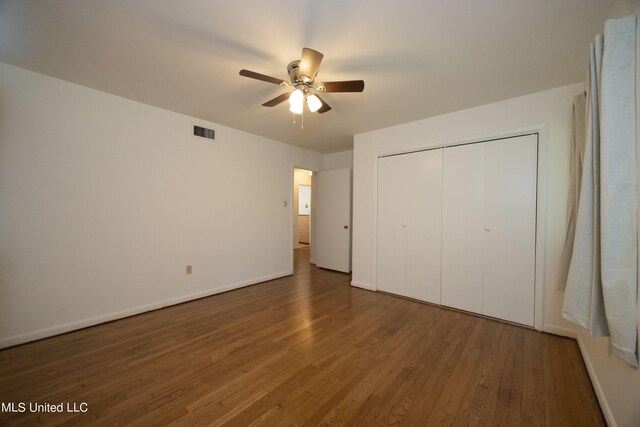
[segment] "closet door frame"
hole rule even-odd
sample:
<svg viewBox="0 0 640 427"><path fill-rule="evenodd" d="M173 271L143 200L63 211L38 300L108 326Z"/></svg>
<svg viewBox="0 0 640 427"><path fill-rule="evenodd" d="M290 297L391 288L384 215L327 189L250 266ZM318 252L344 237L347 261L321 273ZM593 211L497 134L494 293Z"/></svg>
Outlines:
<svg viewBox="0 0 640 427"><path fill-rule="evenodd" d="M422 144L416 144L415 148L398 151L388 151L382 150L374 151L372 158L373 174L373 211L371 228L372 242L372 251L371 255L372 265L371 291L377 291L377 264L378 242L377 236L378 220L377 216L378 204L377 194L378 190L378 158L383 157L448 147L485 142L534 134L537 134L537 147L538 151L537 166L536 222L535 274L534 307L534 328L540 331L549 329L545 326L544 312L545 290L545 258L546 192L547 161L548 127L545 123L480 137L442 143ZM356 283L351 285L363 287Z"/></svg>

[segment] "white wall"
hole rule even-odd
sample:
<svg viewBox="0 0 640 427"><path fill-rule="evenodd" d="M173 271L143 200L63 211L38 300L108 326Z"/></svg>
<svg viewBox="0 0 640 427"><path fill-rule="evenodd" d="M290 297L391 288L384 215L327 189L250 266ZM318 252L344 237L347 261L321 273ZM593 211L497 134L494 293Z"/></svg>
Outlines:
<svg viewBox="0 0 640 427"><path fill-rule="evenodd" d="M291 183L292 165L319 171L325 158L320 154L111 95L0 63L0 346L6 346L157 307L288 274L291 268ZM192 136L193 124L216 129L215 141ZM193 264L193 275L185 275L185 265Z"/></svg>
<svg viewBox="0 0 640 427"><path fill-rule="evenodd" d="M345 168L353 169L353 150L344 151L336 153L326 154L324 160L324 169L327 170Z"/></svg>
<svg viewBox="0 0 640 427"><path fill-rule="evenodd" d="M640 0L614 0L613 4L609 14L609 18L620 18L631 14L640 12ZM604 24L602 30L604 30Z"/></svg>

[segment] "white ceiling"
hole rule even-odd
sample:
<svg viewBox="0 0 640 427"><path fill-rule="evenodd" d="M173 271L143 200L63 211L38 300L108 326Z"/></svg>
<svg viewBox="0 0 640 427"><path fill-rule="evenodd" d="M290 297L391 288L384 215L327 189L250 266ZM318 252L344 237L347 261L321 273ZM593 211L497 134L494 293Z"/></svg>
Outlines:
<svg viewBox="0 0 640 427"><path fill-rule="evenodd" d="M614 2L602 0L355 0L174 0L0 0L0 61L146 103L321 152L335 152L350 149L355 134L576 82L584 78L589 42L601 30ZM364 93L330 93L323 97L334 109L322 115L307 113L304 118L304 131L294 124L286 102L270 109L260 105L283 92L283 87L238 76L240 68L287 79L286 64L299 58L302 47L310 47L325 54L317 81L364 79Z"/></svg>

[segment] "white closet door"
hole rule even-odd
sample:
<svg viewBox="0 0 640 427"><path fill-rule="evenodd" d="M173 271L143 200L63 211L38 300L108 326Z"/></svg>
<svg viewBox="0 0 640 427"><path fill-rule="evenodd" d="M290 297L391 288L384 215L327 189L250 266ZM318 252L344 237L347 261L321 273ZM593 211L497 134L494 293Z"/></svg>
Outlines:
<svg viewBox="0 0 640 427"><path fill-rule="evenodd" d="M407 253L406 267L407 296L433 303L440 304L441 242L441 216L442 172L442 149L438 149L406 155L406 171L406 219Z"/></svg>
<svg viewBox="0 0 640 427"><path fill-rule="evenodd" d="M485 252L484 275L483 314L494 317L532 326L534 322L535 235L536 231L537 143L537 135L530 135L485 143L486 148L484 248Z"/></svg>
<svg viewBox="0 0 640 427"><path fill-rule="evenodd" d="M442 236L442 290L441 299L443 305L478 313L483 313L483 237L484 231L483 216L485 160L485 144L480 143L446 148L443 153Z"/></svg>
<svg viewBox="0 0 640 427"><path fill-rule="evenodd" d="M381 157L378 162L378 215L377 268L377 289L383 291L406 296L406 227L406 211L405 207L406 201L405 193L406 189L405 164L404 156Z"/></svg>
<svg viewBox="0 0 640 427"><path fill-rule="evenodd" d="M378 290L435 303L440 303L441 233L441 193L442 149L437 149L415 153L379 158L378 177L378 223L377 286Z"/></svg>

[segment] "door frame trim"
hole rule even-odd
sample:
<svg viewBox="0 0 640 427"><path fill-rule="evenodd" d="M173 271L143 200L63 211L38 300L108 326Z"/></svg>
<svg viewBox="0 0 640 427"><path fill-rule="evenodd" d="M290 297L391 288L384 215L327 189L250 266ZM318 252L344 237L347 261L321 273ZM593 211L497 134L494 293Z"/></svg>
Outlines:
<svg viewBox="0 0 640 427"><path fill-rule="evenodd" d="M545 287L545 276L546 254L545 249L546 203L547 195L546 182L548 163L548 124L539 124L526 127L491 134L481 137L446 142L439 144L431 144L407 150L384 150L374 153L372 160L373 164L373 189L372 199L373 211L371 228L372 244L372 276L371 291L377 291L377 264L378 242L377 230L378 224L378 159L384 157L462 145L486 142L534 134L538 134L537 181L536 208L536 229L534 311L534 329L542 331L544 323Z"/></svg>
<svg viewBox="0 0 640 427"><path fill-rule="evenodd" d="M289 251L290 255L289 274L294 274L294 250L295 250L293 241L294 233L294 216L293 212L294 204L294 189L295 169L300 169L312 172L311 183L311 210L310 217L313 218L315 209L314 190L313 192L314 180L314 175L318 173L318 171L306 166L300 166L291 161L289 173L290 173L289 198L290 203L289 210ZM313 230L313 223L311 223L309 232L310 236L309 248L310 252L310 264L315 264L315 234Z"/></svg>

